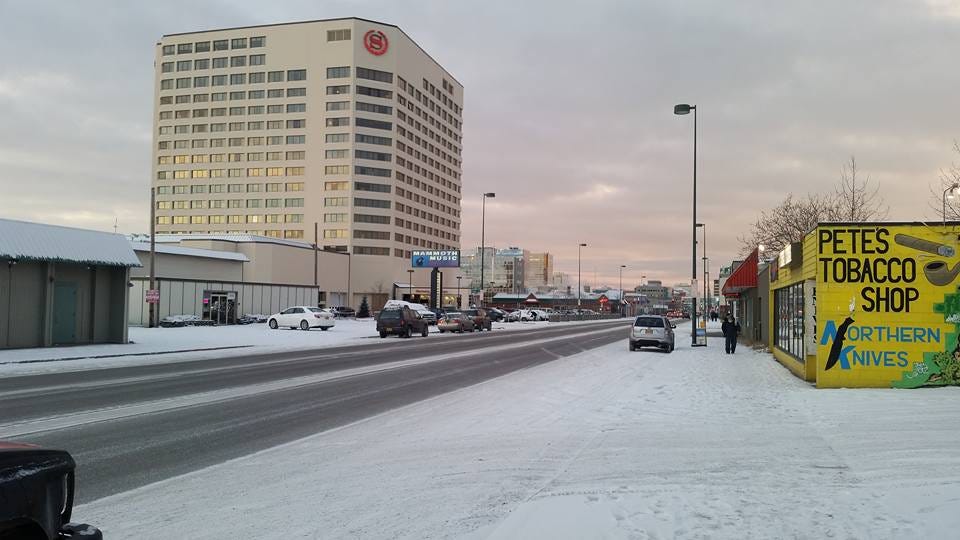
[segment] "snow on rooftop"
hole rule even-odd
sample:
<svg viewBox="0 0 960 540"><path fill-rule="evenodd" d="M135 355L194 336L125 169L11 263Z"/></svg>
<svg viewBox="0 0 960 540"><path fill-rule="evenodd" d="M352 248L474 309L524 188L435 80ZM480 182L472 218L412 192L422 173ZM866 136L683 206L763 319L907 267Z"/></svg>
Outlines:
<svg viewBox="0 0 960 540"><path fill-rule="evenodd" d="M119 234L61 226L4 219L0 219L0 258L42 261L53 261L128 267L141 266L138 259L126 238Z"/></svg>
<svg viewBox="0 0 960 540"><path fill-rule="evenodd" d="M222 241L242 243L270 243L303 248L313 248L311 243L284 239L251 234L186 234L182 235L176 234L157 234L156 239L157 243L178 243L185 240L205 240Z"/></svg>
<svg viewBox="0 0 960 540"><path fill-rule="evenodd" d="M249 258L245 255L241 253L186 247L168 244L155 243L155 253L158 253L219 259L231 260L245 262L249 262ZM150 242L130 242L133 249L139 252L150 252Z"/></svg>

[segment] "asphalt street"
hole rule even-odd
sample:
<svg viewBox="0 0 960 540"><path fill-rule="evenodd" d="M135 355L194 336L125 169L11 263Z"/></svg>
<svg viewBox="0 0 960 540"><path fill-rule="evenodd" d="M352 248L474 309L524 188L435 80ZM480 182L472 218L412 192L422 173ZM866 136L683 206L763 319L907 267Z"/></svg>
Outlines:
<svg viewBox="0 0 960 540"><path fill-rule="evenodd" d="M0 379L0 438L69 450L78 463L78 503L82 503L228 460L356 421L447 392L626 338L627 319L605 322L542 328L528 331L480 333L426 338L392 339L394 343L350 346L317 350L241 356L227 352L223 358L4 378Z"/></svg>

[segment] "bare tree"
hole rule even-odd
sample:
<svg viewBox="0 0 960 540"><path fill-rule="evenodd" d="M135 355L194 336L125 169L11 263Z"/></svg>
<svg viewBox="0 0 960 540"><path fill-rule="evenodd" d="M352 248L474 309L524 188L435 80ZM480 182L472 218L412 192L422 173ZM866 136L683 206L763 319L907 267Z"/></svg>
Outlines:
<svg viewBox="0 0 960 540"><path fill-rule="evenodd" d="M955 184L960 183L960 166L952 162L948 169L941 169L939 181L940 188L938 189L931 186L931 196L930 205L940 219L951 220L960 220L960 197L947 198L945 208L943 204L944 192L951 188ZM960 143L954 140L954 151L960 155Z"/></svg>
<svg viewBox="0 0 960 540"><path fill-rule="evenodd" d="M768 211L762 212L756 222L752 225L747 235L740 237L742 255L746 255L762 244L769 254L778 252L791 243L799 241L821 221L827 220L834 207L830 199L821 195L807 194L805 198L796 198L790 193L778 206Z"/></svg>
<svg viewBox="0 0 960 540"><path fill-rule="evenodd" d="M829 207L826 218L830 221L857 222L877 221L885 219L889 212L889 207L885 205L884 199L879 193L879 185L871 187L869 175L858 178L858 171L855 157L851 156L849 164L844 164L841 168L841 174Z"/></svg>

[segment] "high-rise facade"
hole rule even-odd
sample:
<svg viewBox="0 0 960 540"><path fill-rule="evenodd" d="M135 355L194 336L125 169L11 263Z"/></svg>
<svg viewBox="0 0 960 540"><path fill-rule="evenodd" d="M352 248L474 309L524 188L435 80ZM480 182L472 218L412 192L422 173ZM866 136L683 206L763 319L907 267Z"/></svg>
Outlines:
<svg viewBox="0 0 960 540"><path fill-rule="evenodd" d="M154 111L153 184L155 191L155 226L158 233L243 233L313 242L315 225L320 247L351 253L354 305L361 295L370 296L373 307L390 296L393 283L406 280L413 249L460 249L463 86L396 26L355 18L348 18L165 35L156 45Z"/></svg>
<svg viewBox="0 0 960 540"><path fill-rule="evenodd" d="M525 261L525 280L527 287L534 288L542 288L553 284L554 265L553 257L550 253L544 252L532 252L527 254Z"/></svg>

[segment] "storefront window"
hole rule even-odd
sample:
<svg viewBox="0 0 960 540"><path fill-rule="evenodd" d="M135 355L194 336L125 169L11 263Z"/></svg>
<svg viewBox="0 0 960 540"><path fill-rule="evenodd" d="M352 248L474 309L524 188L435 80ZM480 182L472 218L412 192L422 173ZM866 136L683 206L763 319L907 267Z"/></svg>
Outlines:
<svg viewBox="0 0 960 540"><path fill-rule="evenodd" d="M804 318L803 314L804 302L803 283L801 282L774 291L774 327L775 347L804 362L803 342L804 326Z"/></svg>

